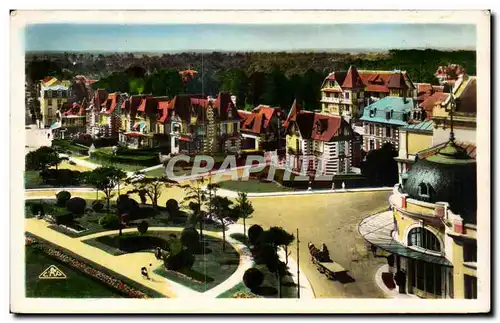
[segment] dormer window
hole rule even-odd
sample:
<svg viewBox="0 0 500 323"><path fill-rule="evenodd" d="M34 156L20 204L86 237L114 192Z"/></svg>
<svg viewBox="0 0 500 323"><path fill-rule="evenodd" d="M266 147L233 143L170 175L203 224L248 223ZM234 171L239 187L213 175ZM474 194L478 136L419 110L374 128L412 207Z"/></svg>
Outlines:
<svg viewBox="0 0 500 323"><path fill-rule="evenodd" d="M387 120L391 119L391 111L386 111L386 118Z"/></svg>
<svg viewBox="0 0 500 323"><path fill-rule="evenodd" d="M418 193L420 197L427 199L430 198L430 185L426 183L420 183L419 185L419 189Z"/></svg>
<svg viewBox="0 0 500 323"><path fill-rule="evenodd" d="M230 108L229 107L227 115L229 119L232 119L232 109Z"/></svg>
<svg viewBox="0 0 500 323"><path fill-rule="evenodd" d="M370 109L369 114L369 115L372 119L374 117L374 113L373 109Z"/></svg>

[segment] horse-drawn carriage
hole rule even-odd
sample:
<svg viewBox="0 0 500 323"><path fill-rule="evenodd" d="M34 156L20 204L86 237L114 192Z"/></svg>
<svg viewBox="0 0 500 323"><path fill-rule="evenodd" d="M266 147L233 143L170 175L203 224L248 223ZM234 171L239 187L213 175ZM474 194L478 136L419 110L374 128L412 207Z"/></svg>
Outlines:
<svg viewBox="0 0 500 323"><path fill-rule="evenodd" d="M332 260L329 255L329 252L325 244L322 244L322 248L318 249L313 243L309 242L308 247L310 252L312 264L313 263L316 265L317 269L320 273L325 274L328 279L336 280L336 275L343 272L346 272L347 270L339 264L333 261Z"/></svg>

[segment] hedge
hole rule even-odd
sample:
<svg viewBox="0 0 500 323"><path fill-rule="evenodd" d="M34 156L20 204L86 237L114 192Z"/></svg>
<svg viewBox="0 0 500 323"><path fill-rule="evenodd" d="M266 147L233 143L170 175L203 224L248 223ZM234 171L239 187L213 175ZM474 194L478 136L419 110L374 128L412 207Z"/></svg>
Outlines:
<svg viewBox="0 0 500 323"><path fill-rule="evenodd" d="M52 140L52 147L57 147L74 152L79 154L86 155L88 154L88 147L85 146L77 143L74 143L68 140L57 139L53 139L55 140Z"/></svg>
<svg viewBox="0 0 500 323"><path fill-rule="evenodd" d="M120 154L114 155L101 150L97 150L91 154L91 159L101 162L117 163L128 164L132 164L146 166L154 166L159 164L159 155L126 155Z"/></svg>

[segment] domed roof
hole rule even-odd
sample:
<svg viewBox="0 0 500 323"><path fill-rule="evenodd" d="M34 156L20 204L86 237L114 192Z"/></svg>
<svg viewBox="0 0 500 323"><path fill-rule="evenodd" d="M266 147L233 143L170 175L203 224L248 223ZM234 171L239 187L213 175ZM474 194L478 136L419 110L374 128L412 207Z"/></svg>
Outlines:
<svg viewBox="0 0 500 323"><path fill-rule="evenodd" d="M476 161L468 156L464 149L456 145L453 141L449 141L438 153L425 159L416 161L407 175L407 179L404 184L403 191L408 194L410 198L431 203L440 202L448 202L452 211L462 216L466 223L476 223L477 192L476 175Z"/></svg>

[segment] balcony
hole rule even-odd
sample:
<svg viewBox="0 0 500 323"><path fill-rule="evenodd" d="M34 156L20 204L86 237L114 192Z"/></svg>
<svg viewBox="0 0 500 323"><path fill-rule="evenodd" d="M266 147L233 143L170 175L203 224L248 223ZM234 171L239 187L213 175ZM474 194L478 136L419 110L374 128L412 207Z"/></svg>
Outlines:
<svg viewBox="0 0 500 323"><path fill-rule="evenodd" d="M340 103L345 104L352 104L352 100L351 99L347 99L343 98L340 100Z"/></svg>
<svg viewBox="0 0 500 323"><path fill-rule="evenodd" d="M330 97L323 97L321 101L331 103L340 103L340 98Z"/></svg>

